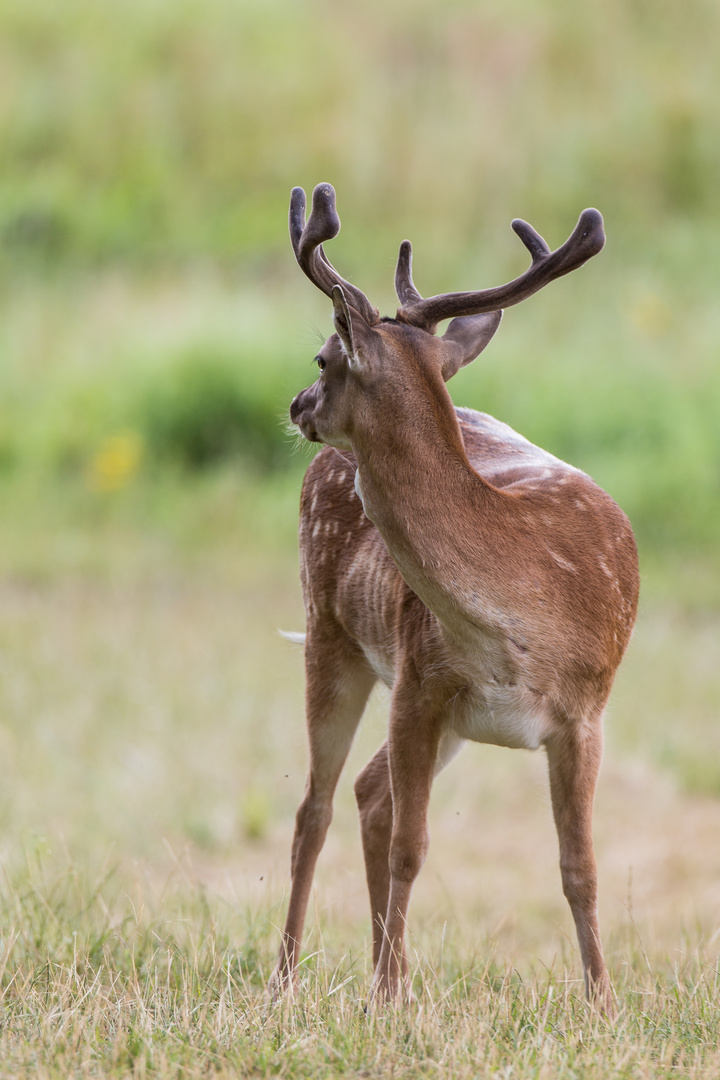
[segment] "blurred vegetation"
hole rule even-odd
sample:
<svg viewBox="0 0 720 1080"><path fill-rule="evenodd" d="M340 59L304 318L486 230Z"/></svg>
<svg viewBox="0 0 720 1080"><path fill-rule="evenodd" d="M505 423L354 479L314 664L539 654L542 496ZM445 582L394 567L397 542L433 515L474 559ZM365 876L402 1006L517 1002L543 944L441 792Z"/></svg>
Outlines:
<svg viewBox="0 0 720 1080"><path fill-rule="evenodd" d="M0 117L3 150L0 219L8 253L62 263L217 258L233 264L287 259L283 223L289 184L328 176L341 192L342 205L358 224L352 242L370 257L379 237L410 229L437 242L442 269L475 257L475 243L513 210L557 227L589 200L597 199L622 233L658 252L668 219L718 220L715 178L720 170L718 77L710 43L717 40L720 16L712 0L689 0L681 8L667 0L592 0L588 4L451 0L441 5L431 0L369 0L360 8L317 0L204 0L127 0L121 6L89 0L4 0L0 12L3 89Z"/></svg>
<svg viewBox="0 0 720 1080"><path fill-rule="evenodd" d="M282 426L289 400L305 381L315 345L305 330L316 320L328 331L327 305L293 265L285 224L290 186L332 180L346 226L331 258L392 313L391 273L398 240L408 233L416 244L416 278L425 293L493 284L523 269L525 255L507 227L512 216L528 217L554 246L567 235L583 205L598 204L606 216L609 244L601 259L509 315L491 352L453 384L456 401L492 411L543 445L595 475L628 510L646 550L716 550L720 539L720 401L717 234L720 218L715 179L720 172L720 78L711 45L720 30L720 8L709 0L555 2L398 0L339 6L324 0L128 0L121 5L88 0L0 0L0 267L0 482L24 472L81 485L101 498L133 484L235 464L269 474L302 464Z"/></svg>

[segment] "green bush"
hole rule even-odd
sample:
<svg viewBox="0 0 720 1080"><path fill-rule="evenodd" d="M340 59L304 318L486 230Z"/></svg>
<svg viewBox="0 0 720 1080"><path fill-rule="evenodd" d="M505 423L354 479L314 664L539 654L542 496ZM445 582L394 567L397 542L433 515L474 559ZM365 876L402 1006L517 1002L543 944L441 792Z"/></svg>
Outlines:
<svg viewBox="0 0 720 1080"><path fill-rule="evenodd" d="M288 440L281 423L279 402L273 385L263 381L249 381L238 356L208 347L197 346L182 354L170 368L159 373L142 392L141 400L136 405L139 429L146 439L149 454L163 462L171 462L188 469L205 468L239 455L261 468L278 468L289 460Z"/></svg>

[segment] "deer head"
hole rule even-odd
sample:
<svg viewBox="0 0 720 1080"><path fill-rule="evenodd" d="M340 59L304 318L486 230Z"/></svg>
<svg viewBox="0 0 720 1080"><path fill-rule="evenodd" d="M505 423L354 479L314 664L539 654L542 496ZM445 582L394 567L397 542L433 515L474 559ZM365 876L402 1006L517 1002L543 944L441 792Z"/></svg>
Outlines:
<svg viewBox="0 0 720 1080"><path fill-rule="evenodd" d="M302 188L292 190L289 219L291 240L299 266L315 285L332 300L335 332L325 343L316 358L320 371L318 381L295 398L290 409L291 418L306 438L349 450L358 431L369 427L388 409L398 410L405 395L394 393L395 384L407 385L408 379L427 382L437 400L439 383L448 381L458 370L476 358L490 341L500 323L503 308L522 302L551 281L579 267L602 249L605 240L602 217L594 208L583 211L570 238L552 253L542 237L528 223L516 218L511 225L531 254L531 266L524 274L505 285L476 292L443 294L423 299L412 280L412 249L409 240L401 243L394 282L400 303L394 319L382 318L361 290L341 278L325 255L323 243L337 235L340 228L332 185L320 183L314 190L310 217L305 221L306 196ZM438 324L448 318L452 320L442 337L435 336Z"/></svg>

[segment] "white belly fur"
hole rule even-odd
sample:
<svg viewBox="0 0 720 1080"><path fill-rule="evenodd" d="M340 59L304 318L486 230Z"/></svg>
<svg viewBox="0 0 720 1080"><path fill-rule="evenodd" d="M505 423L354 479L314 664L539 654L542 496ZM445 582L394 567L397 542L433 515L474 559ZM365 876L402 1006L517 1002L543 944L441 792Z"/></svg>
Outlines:
<svg viewBox="0 0 720 1080"><path fill-rule="evenodd" d="M510 748L537 749L551 730L551 723L541 701L518 686L506 686L488 683L483 686L469 688L450 702L448 709L449 730L459 739L491 744ZM370 666L386 686L392 688L394 680L393 664L379 651L363 646L363 651Z"/></svg>
<svg viewBox="0 0 720 1080"><path fill-rule="evenodd" d="M542 704L517 686L511 687L490 684L467 692L456 704L453 710L452 723L453 730L463 739L511 748L538 749L550 731L551 723Z"/></svg>

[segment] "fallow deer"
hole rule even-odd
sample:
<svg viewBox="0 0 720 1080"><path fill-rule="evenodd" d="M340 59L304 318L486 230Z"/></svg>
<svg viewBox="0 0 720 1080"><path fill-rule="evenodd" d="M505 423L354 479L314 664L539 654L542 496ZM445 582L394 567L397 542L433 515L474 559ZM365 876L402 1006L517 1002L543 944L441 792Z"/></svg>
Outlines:
<svg viewBox="0 0 720 1080"><path fill-rule="evenodd" d="M581 266L605 245L601 213L585 209L567 242L553 252L527 222L511 223L533 259L526 273L502 287L422 298L412 282L410 242L400 246L395 282L400 305L395 318L382 318L360 289L339 277L321 246L339 232L334 189L317 185L306 224L304 190L293 189L290 207L290 237L300 269L332 300L335 332L318 352L319 379L291 402L290 418L307 440L326 444L309 465L302 490L300 524L301 573L306 611L306 707L310 760L306 792L297 814L292 850L290 901L273 991L293 985L314 869L331 820L334 791L372 687L379 678L392 690L388 738L355 781L371 909L375 971L370 999L399 995L408 979L405 933L411 890L428 851L427 811L433 778L466 740L517 748L546 749L563 887L575 921L588 997L604 1010L612 1010L612 993L598 929L596 868L591 831L592 808L602 749L602 718L614 676L632 633L638 597L637 551L630 524L615 502L584 473L552 456L488 415L453 406L444 383L485 348L499 325L503 308L519 303L551 281ZM453 318L442 337L434 336L438 323Z"/></svg>

